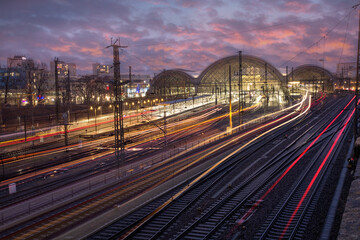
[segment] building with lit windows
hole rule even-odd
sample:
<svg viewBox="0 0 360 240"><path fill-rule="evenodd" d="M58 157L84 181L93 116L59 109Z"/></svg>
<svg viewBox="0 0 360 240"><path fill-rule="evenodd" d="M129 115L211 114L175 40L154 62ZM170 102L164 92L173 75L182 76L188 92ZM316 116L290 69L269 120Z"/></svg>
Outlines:
<svg viewBox="0 0 360 240"><path fill-rule="evenodd" d="M26 80L25 82L26 76L26 71L25 73L24 69L18 68L0 68L0 89L5 89L7 84L8 86L8 88L15 89L21 89L25 87L26 85Z"/></svg>
<svg viewBox="0 0 360 240"><path fill-rule="evenodd" d="M12 58L7 58L7 68L0 68L0 84L1 96L0 94L1 101L7 104L18 105L25 105L29 103L35 105L40 102L43 97L48 89L48 81L49 75L47 70L35 65L34 61L23 56L15 56Z"/></svg>
<svg viewBox="0 0 360 240"><path fill-rule="evenodd" d="M69 74L70 74L70 78L73 79L77 77L76 68L76 64L74 63L67 63L62 61L58 61L57 65L58 75L58 82L60 90L66 89L65 88L66 81L67 79ZM51 61L50 64L50 71L49 69L50 74L49 83L48 81L49 88L53 90L53 92L49 94L55 96L55 61Z"/></svg>
<svg viewBox="0 0 360 240"><path fill-rule="evenodd" d="M336 72L337 76L342 77L349 78L347 77L352 78L356 76L356 62L349 62L345 63L338 63L337 66L337 70Z"/></svg>
<svg viewBox="0 0 360 240"><path fill-rule="evenodd" d="M74 77L77 75L76 72L76 64L74 63L67 63L62 61L58 61L58 65L57 68L58 72L58 76L59 78L63 78L68 76L68 73L70 73L70 77ZM55 61L51 61L50 64L50 72L52 77L55 78Z"/></svg>
<svg viewBox="0 0 360 240"><path fill-rule="evenodd" d="M214 62L202 71L199 76L195 76L191 75L191 71L180 69L165 70L154 76L151 82L150 94L167 100L182 99L198 96L211 96L215 102L227 102L231 94L233 101L243 101L245 106L259 99L263 99L267 105L279 106L290 101L291 97L295 95L299 95L299 91L305 86L313 93L323 91L332 92L335 78L329 71L319 66L309 65L299 66L292 72L288 76L284 76L279 70L270 63L258 57L244 54L241 57L241 74L239 71L239 56L235 55L222 58ZM294 93L294 89L298 90Z"/></svg>
<svg viewBox="0 0 360 240"><path fill-rule="evenodd" d="M106 76L113 77L114 75L113 69L112 65L105 65L97 63L94 63L93 65L92 63L93 75L98 76Z"/></svg>
<svg viewBox="0 0 360 240"><path fill-rule="evenodd" d="M31 59L29 59L24 56L15 56L12 58L8 58L7 61L7 67L10 68L25 68L29 69L30 68L34 68L35 66L35 64L33 60Z"/></svg>
<svg viewBox="0 0 360 240"><path fill-rule="evenodd" d="M341 63L337 64L337 70L336 74L338 78L337 88L340 89L346 90L350 89L351 90L355 90L356 80L356 62L349 62L345 63Z"/></svg>
<svg viewBox="0 0 360 240"><path fill-rule="evenodd" d="M125 90L127 98L145 97L147 92L150 87L150 81L151 77L148 75L142 75L132 74L130 79L129 75L121 75L121 79L124 80L131 80L130 83L125 86Z"/></svg>

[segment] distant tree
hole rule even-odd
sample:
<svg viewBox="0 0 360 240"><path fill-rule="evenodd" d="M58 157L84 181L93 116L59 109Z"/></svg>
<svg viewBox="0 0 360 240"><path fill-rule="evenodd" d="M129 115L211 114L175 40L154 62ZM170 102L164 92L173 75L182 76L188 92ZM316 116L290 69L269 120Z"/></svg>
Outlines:
<svg viewBox="0 0 360 240"><path fill-rule="evenodd" d="M105 78L92 75L87 75L82 77L76 82L75 87L75 91L77 92L78 96L82 97L84 100L84 104L97 104L101 105L103 102L104 96L107 90L106 88L107 84L106 85L107 79Z"/></svg>
<svg viewBox="0 0 360 240"><path fill-rule="evenodd" d="M40 63L39 65L38 63L35 70L36 74L36 80L34 83L35 87L36 85L36 90L39 103L45 97L45 93L49 86L49 79L48 75L47 66L45 63Z"/></svg>

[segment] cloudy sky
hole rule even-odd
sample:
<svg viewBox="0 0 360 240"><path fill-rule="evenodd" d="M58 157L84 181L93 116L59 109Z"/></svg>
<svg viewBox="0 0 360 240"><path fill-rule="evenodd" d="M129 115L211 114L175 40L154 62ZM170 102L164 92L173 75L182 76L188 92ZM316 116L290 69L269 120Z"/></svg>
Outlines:
<svg viewBox="0 0 360 240"><path fill-rule="evenodd" d="M5 66L7 58L16 55L22 55L47 64L56 57L64 61L76 63L79 74L91 73L92 68L91 64L97 62L105 64L112 64L112 50L104 48L109 45L111 37L120 38L122 45L129 46L121 52L121 69L124 74L131 65L134 73L153 75L164 69L179 68L193 70L197 74L214 61L225 56L234 55L240 50L245 54L255 55L266 60L282 71L287 64L290 68L305 64L323 65L321 59L325 59L324 64L326 68L336 72L336 64L340 62L356 61L358 15L352 8L360 0L200 0L17 0L1 0L0 19L0 64Z"/></svg>

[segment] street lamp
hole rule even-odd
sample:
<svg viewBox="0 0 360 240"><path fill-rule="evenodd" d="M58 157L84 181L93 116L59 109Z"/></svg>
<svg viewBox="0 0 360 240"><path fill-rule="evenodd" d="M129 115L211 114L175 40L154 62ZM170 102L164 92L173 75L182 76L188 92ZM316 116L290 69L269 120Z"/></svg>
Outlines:
<svg viewBox="0 0 360 240"><path fill-rule="evenodd" d="M95 131L97 135L97 110L101 110L101 106L95 107L91 106L90 109L90 110L94 110L95 116Z"/></svg>

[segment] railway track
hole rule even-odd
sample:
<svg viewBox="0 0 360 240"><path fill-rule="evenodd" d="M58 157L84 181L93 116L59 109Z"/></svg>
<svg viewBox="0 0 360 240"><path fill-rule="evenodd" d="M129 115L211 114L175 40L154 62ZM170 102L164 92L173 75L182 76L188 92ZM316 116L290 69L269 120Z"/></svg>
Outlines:
<svg viewBox="0 0 360 240"><path fill-rule="evenodd" d="M103 171L112 169L118 166L117 162L113 161L107 160L105 165L101 166L101 168L96 171L92 171L95 169L85 170L80 174L76 174L70 178L57 178L50 180L50 183L48 179L46 185L41 187L36 190L34 187L23 189L21 184L18 184L18 188L20 190L16 195L16 199L14 196L8 195L8 190L6 185L0 192L3 191L3 196L0 202L0 208L10 205L23 200L29 199L38 195L59 187L64 186L71 183L82 179L85 177L90 177L99 174L99 170ZM107 145L102 144L103 147L99 148L91 149L87 151L74 154L68 158L72 161L76 161L76 160L91 156L95 156L99 153L105 153L110 151L108 149L114 148L113 147L112 143ZM143 149L142 151L134 151L136 152L129 151L127 154L127 162L135 162L140 159L145 158L152 154L159 151L162 148L156 148L156 145L155 148L152 147ZM192 140L196 139L197 132L192 132L189 136L185 136L186 131L180 132L170 135L173 137L168 139L169 147L173 147L175 141L187 139L191 142L189 138L192 137ZM41 167L42 168L37 168L37 172L43 168L52 166L56 164L56 162L52 162ZM203 127L197 128L197 131L201 131L206 127L202 126ZM39 175L38 178L41 178L42 182L39 183L36 187L43 182L42 175ZM215 124L218 122L213 122L206 126L210 126ZM91 143L91 145L95 145L100 141L95 141L95 143ZM144 145L149 145L151 144L145 141ZM161 145L162 143L160 140L157 145ZM33 162L30 156L30 161ZM30 172L33 169L29 169Z"/></svg>
<svg viewBox="0 0 360 240"><path fill-rule="evenodd" d="M148 176L146 171L142 173L142 176L134 180L139 185L125 185L131 188L126 188L119 186L131 195L126 195L122 190L120 195L117 191L111 190L96 196L63 211L58 212L50 217L46 216L44 219L21 230L13 232L7 235L7 237L14 238L18 237L21 238L46 238L56 236L61 231L70 227L76 222L80 222L108 209L117 204L125 201L132 196L135 196L149 188L149 186L159 185L159 183L165 181L159 179L169 179L169 173L173 173L174 169L181 169L177 172L185 171L185 167L188 163L188 159L174 163L179 166L167 165L165 164L163 168L155 171L158 172L156 177L151 177L154 173L148 172ZM68 221L70 217L73 221ZM143 178L148 177L148 180ZM119 187L114 189L119 190ZM204 153L199 153L200 155Z"/></svg>
<svg viewBox="0 0 360 240"><path fill-rule="evenodd" d="M341 134L345 131L349 131L350 127L346 128L352 115L348 113L347 119L343 120L338 128L333 130L331 136L325 140L320 149L316 152L308 165L292 188L292 189L288 194L268 218L259 232L256 236L257 239L276 239L303 239L305 235L306 229L311 219L312 214L314 214L316 204L321 194L320 194L327 177L327 173L331 167L332 159L337 155L341 148L341 144L337 144L338 139L341 142L346 134ZM329 152L330 145L333 148L331 157Z"/></svg>
<svg viewBox="0 0 360 240"><path fill-rule="evenodd" d="M298 136L285 150L281 151L264 165L248 177L236 177L238 181L233 181L232 184L225 188L224 182L219 179L213 181L218 184L212 184L212 190L205 188L196 194L192 194L197 185L170 203L166 204L161 208L155 209L149 214L145 212L141 213L141 209L137 210L136 214L144 217L128 226L124 226L127 220L121 219L92 235L87 239L202 239L217 239L224 235L239 217L246 213L255 203L257 207L263 200L258 201L263 193L267 189L273 184L276 178L280 176L288 166L292 164L292 159L303 151L306 145L313 141L326 124L320 127L317 123ZM291 132L292 128L289 128L284 131L279 131L277 134L273 133L271 137L256 146L249 146L247 154L245 150L240 154L227 162L235 172L239 173L241 164L252 155L256 155L256 151L276 139L285 132ZM323 146L326 141L331 138L331 134L324 134L322 139L312 146ZM299 130L307 127L303 120L293 126ZM329 119L329 115L323 114L323 119ZM226 172L224 176L230 175L230 172ZM125 218L132 218L131 214ZM301 122L304 126L299 126ZM122 223L121 228L118 224Z"/></svg>

